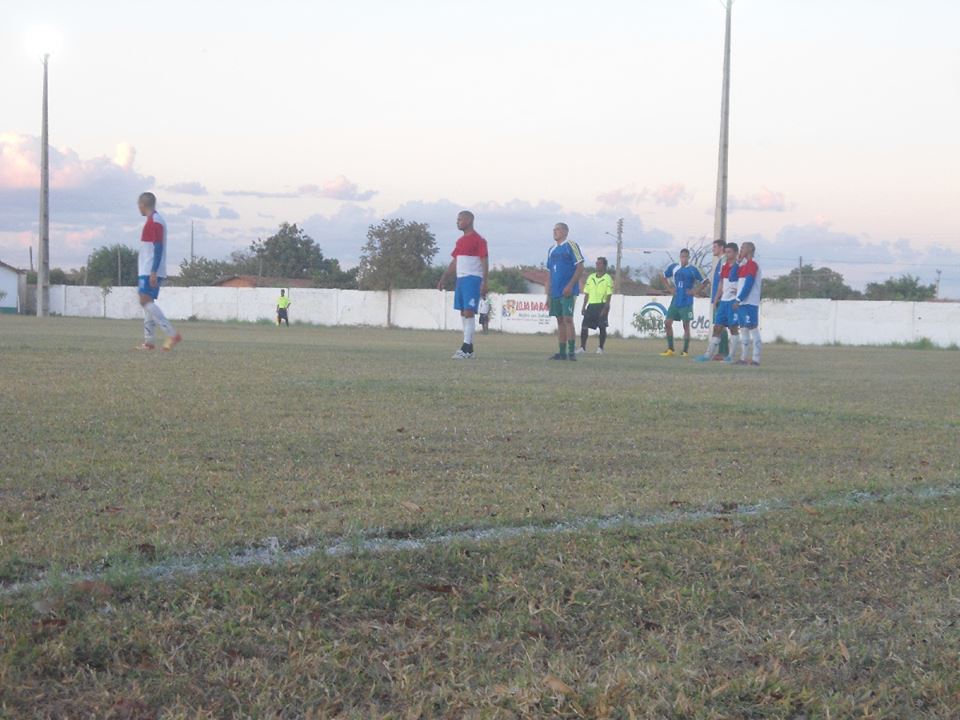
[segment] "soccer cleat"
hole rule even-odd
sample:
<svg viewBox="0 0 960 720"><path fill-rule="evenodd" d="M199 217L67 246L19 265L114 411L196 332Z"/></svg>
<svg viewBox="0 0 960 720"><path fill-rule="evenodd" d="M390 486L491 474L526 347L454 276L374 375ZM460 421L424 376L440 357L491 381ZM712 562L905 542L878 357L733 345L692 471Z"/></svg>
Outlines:
<svg viewBox="0 0 960 720"><path fill-rule="evenodd" d="M170 351L178 344L182 341L182 337L178 332L176 335L167 338L162 348L163 351Z"/></svg>
<svg viewBox="0 0 960 720"><path fill-rule="evenodd" d="M735 364L735 360L732 356L728 356L722 360L724 363L730 365Z"/></svg>
<svg viewBox="0 0 960 720"><path fill-rule="evenodd" d="M152 343L147 343L145 342L140 345L134 347L133 349L137 351L150 351L155 349L155 345Z"/></svg>
<svg viewBox="0 0 960 720"><path fill-rule="evenodd" d="M548 359L552 360L566 360L567 356L564 354L557 353L555 354Z"/></svg>
<svg viewBox="0 0 960 720"><path fill-rule="evenodd" d="M733 364L744 366L749 365L749 364L746 360L740 359L742 360L738 360Z"/></svg>
<svg viewBox="0 0 960 720"><path fill-rule="evenodd" d="M465 352L461 349L455 352L452 356L452 359L456 359L460 360L465 359L473 359L473 353Z"/></svg>
<svg viewBox="0 0 960 720"><path fill-rule="evenodd" d="M586 349L582 347L578 348L575 351L576 354L582 354L586 353Z"/></svg>
<svg viewBox="0 0 960 720"><path fill-rule="evenodd" d="M673 357L675 354L674 350L670 349L668 349L660 353L660 356L665 357Z"/></svg>
<svg viewBox="0 0 960 720"><path fill-rule="evenodd" d="M704 355L699 355L694 358L695 361L700 362L709 362L713 359L712 358L711 356L707 354L702 354Z"/></svg>
<svg viewBox="0 0 960 720"><path fill-rule="evenodd" d="M575 354L569 354L567 358L570 361L576 361L577 359Z"/></svg>
<svg viewBox="0 0 960 720"><path fill-rule="evenodd" d="M681 351L680 356L681 357L689 357L689 352L685 351Z"/></svg>
<svg viewBox="0 0 960 720"><path fill-rule="evenodd" d="M604 354L604 352L603 348L599 348L596 350L596 354L600 355Z"/></svg>

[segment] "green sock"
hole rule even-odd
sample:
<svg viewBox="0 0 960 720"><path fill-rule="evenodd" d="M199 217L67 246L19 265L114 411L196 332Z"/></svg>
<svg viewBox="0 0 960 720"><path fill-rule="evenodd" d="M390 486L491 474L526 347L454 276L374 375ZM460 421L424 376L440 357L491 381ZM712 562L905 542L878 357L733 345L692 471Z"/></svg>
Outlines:
<svg viewBox="0 0 960 720"><path fill-rule="evenodd" d="M567 344L568 348L568 354L570 355L574 355L575 353L575 344L576 346L575 340L570 339L572 340L568 340Z"/></svg>
<svg viewBox="0 0 960 720"><path fill-rule="evenodd" d="M672 351L673 349L674 351L674 340L672 336L668 336L667 340L668 344L668 349Z"/></svg>
<svg viewBox="0 0 960 720"><path fill-rule="evenodd" d="M564 342L560 342L559 345L559 353L560 355L565 357L566 355L566 345Z"/></svg>
<svg viewBox="0 0 960 720"><path fill-rule="evenodd" d="M690 336L684 336L683 351L684 353L688 352L690 340Z"/></svg>

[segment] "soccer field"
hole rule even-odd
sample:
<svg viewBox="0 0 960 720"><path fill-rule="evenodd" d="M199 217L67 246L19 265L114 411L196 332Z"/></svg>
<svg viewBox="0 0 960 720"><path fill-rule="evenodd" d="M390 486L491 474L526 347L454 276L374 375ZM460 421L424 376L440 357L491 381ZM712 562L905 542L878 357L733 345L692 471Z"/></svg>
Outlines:
<svg viewBox="0 0 960 720"><path fill-rule="evenodd" d="M661 343L609 339L607 354L565 364L546 360L557 349L552 337L478 335L476 360L451 361L460 339L453 333L182 322L183 343L172 353L135 353L139 322L0 317L0 361L3 367L0 496L0 709L10 713L135 717L314 716L381 717L862 717L956 717L960 704L960 607L955 589L960 558L960 379L960 352L767 345L760 369L658 357ZM144 570L187 558L231 556L276 540L282 550L377 538L425 538L465 529L539 527L611 517L677 520L471 543L463 539L418 550L308 557L298 563L148 578Z"/></svg>

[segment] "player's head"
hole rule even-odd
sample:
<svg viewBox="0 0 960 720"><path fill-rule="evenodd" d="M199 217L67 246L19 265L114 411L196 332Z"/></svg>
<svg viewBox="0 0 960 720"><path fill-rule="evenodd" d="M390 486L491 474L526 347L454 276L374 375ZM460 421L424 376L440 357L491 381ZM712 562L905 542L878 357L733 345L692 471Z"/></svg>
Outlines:
<svg viewBox="0 0 960 720"><path fill-rule="evenodd" d="M739 249L737 244L732 242L728 242L725 246L724 250L726 258L728 262L734 262L737 260Z"/></svg>
<svg viewBox="0 0 960 720"><path fill-rule="evenodd" d="M725 244L723 240L718 239L713 241L712 248L712 252L714 257L718 257L724 254Z"/></svg>
<svg viewBox="0 0 960 720"><path fill-rule="evenodd" d="M156 196L150 192L145 192L140 194L138 201L138 206L140 211L143 216L147 216L156 209Z"/></svg>
<svg viewBox="0 0 960 720"><path fill-rule="evenodd" d="M603 275L606 271L608 266L608 262L606 258L601 256L596 259L596 271L598 275Z"/></svg>
<svg viewBox="0 0 960 720"><path fill-rule="evenodd" d="M745 241L747 242L742 243L740 250L740 257L746 259L752 259L754 256L756 251L755 244L749 241Z"/></svg>
<svg viewBox="0 0 960 720"><path fill-rule="evenodd" d="M464 210L459 213L457 217L457 229L463 232L468 232L473 229L474 221L474 217L473 213L467 210Z"/></svg>
<svg viewBox="0 0 960 720"><path fill-rule="evenodd" d="M560 222L553 227L553 237L557 243L563 242L567 238L569 231L568 224Z"/></svg>
<svg viewBox="0 0 960 720"><path fill-rule="evenodd" d="M690 256L690 252L688 248L684 248L679 252L679 258L680 264L683 268L689 264Z"/></svg>
<svg viewBox="0 0 960 720"><path fill-rule="evenodd" d="M285 290L281 289L280 293L282 298L285 294Z"/></svg>

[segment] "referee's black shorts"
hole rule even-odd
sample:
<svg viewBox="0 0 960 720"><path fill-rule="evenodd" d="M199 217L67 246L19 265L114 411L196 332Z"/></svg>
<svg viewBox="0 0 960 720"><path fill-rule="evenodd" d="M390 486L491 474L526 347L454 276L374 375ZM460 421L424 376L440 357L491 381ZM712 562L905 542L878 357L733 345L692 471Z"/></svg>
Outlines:
<svg viewBox="0 0 960 720"><path fill-rule="evenodd" d="M603 312L605 305L601 303L587 305L586 310L583 317L582 326L591 329L605 328L608 326L607 317Z"/></svg>

